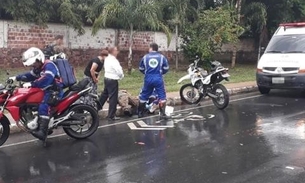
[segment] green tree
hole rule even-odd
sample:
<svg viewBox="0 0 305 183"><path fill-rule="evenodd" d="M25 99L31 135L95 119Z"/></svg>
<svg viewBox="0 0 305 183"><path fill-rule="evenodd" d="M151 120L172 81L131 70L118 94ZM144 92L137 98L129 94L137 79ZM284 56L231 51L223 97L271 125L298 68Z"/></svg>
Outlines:
<svg viewBox="0 0 305 183"><path fill-rule="evenodd" d="M241 10L243 2L243 0L235 0L237 1L232 0L232 2L230 3L236 3L235 4L235 7L236 11L235 11L237 15L237 24L240 25L241 17ZM235 44L233 48L231 63L231 68L234 68L236 63L237 47L235 42ZM232 4L231 5L231 6L228 7L232 8L232 6Z"/></svg>
<svg viewBox="0 0 305 183"><path fill-rule="evenodd" d="M243 6L243 11L245 14L245 19L248 19L248 16L252 17L254 16L249 13L246 12L251 8L257 8L255 9L261 12L264 11L261 6L257 7L258 4L254 5L256 6L251 5L251 3L259 3L266 5L265 6L267 16L266 23L266 28L268 29L269 35L270 36L273 34L278 27L280 23L286 22L290 22L305 21L305 1L303 0L267 0L269 1L263 0L244 0L245 2ZM249 20L247 25L245 26L249 26L249 24L255 25L255 21L250 23ZM263 19L262 20L262 16L258 22L256 23L261 24ZM254 35L254 36L256 39L260 38ZM257 14L257 12L255 16L259 15ZM255 34L255 31L252 32Z"/></svg>
<svg viewBox="0 0 305 183"><path fill-rule="evenodd" d="M221 49L221 46L226 43L236 42L243 31L242 27L238 25L234 16L231 11L225 8L218 7L210 10L206 10L199 14L198 20L193 23L189 23L184 30L182 35L183 41L183 48L185 55L189 58L193 58L197 55L202 58L206 60L211 60L215 52Z"/></svg>
<svg viewBox="0 0 305 183"><path fill-rule="evenodd" d="M261 40L261 35L263 30L266 26L267 22L267 9L265 4L258 2L253 2L246 6L246 7L244 11L245 20L245 24L249 26L249 29L254 37L258 42L259 47L261 46L262 38Z"/></svg>
<svg viewBox="0 0 305 183"><path fill-rule="evenodd" d="M16 1L6 0L2 0L0 7L7 13L15 20L25 22L32 22L41 25L45 26L49 22L64 23L76 29L80 35L84 33L83 25L84 19L90 10L87 8L89 3L93 3L94 0L85 1L77 0L20 0Z"/></svg>
<svg viewBox="0 0 305 183"><path fill-rule="evenodd" d="M135 33L135 30L145 30L148 28L151 30L158 30L162 29L167 35L168 39L168 45L170 42L171 36L169 28L162 22L162 7L157 1L147 0L127 0L129 1L121 0L106 0L105 4L102 10L95 20L93 24L92 34L95 35L100 28L105 27L107 22L117 22L125 29L130 31L129 43L128 66L128 72L131 73L132 69L132 55L133 37Z"/></svg>
<svg viewBox="0 0 305 183"><path fill-rule="evenodd" d="M175 61L176 71L178 68L178 63L179 57L178 59L179 53L178 55L179 47L179 37L180 33L179 29L181 29L185 24L187 20L187 15L188 13L192 14L196 14L197 13L195 8L192 6L191 5L191 0L166 0L164 5L168 7L168 12L170 12L170 18L168 21L169 25L171 25L175 27L175 39L176 37L175 43L176 41L175 50Z"/></svg>

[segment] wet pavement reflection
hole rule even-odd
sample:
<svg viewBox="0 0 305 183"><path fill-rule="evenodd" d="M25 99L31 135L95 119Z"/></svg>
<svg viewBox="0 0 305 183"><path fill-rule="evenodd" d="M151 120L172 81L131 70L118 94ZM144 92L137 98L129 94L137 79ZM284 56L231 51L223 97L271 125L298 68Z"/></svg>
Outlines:
<svg viewBox="0 0 305 183"><path fill-rule="evenodd" d="M16 182L20 183L31 182L39 183L46 182L101 182L105 183L130 182L174 182L234 183L241 182L253 183L270 182L304 182L305 178L305 125L305 96L297 92L275 92L269 96L250 96L246 99L232 102L226 110L218 110L213 106L194 107L191 111L189 106L183 106L174 110L183 110L174 114L179 116L166 124L156 124L157 118L153 117L142 120L148 125L175 125L164 130L131 130L126 123L101 128L95 135L88 139L79 141L71 139L66 136L62 136L50 139L48 147L44 149L39 142L33 142L0 148L0 183ZM137 119L131 122L138 126Z"/></svg>

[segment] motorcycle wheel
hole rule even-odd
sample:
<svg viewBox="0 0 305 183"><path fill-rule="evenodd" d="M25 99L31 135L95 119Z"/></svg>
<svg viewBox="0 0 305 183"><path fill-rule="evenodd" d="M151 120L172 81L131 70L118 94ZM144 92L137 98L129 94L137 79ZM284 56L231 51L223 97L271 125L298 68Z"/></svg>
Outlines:
<svg viewBox="0 0 305 183"><path fill-rule="evenodd" d="M204 95L201 95L198 89L199 88L197 88L190 83L188 84L183 85L180 89L180 97L183 102L187 104L198 104L201 100L203 96ZM184 93L187 89L188 88L192 89L190 90L192 91L187 91L185 95Z"/></svg>
<svg viewBox="0 0 305 183"><path fill-rule="evenodd" d="M99 124L99 119L97 111L91 106L82 104L80 104L71 108L70 112L71 111L75 112L75 114L81 114L79 113L85 114L83 113L88 114L83 120L86 120L86 123L82 125L71 125L67 127L65 126L64 125L63 129L67 135L73 138L78 139L84 139L93 135L98 128ZM91 122L91 124L84 132L83 130L87 124L88 125L89 125L88 118Z"/></svg>
<svg viewBox="0 0 305 183"><path fill-rule="evenodd" d="M8 138L10 133L10 128L8 119L6 117L2 117L2 119L0 119L0 146L4 144Z"/></svg>
<svg viewBox="0 0 305 183"><path fill-rule="evenodd" d="M214 84L213 90L213 94L217 96L217 98L214 98L212 99L214 104L217 108L222 110L223 109L227 107L229 103L229 94L226 88L226 87L221 84L216 84L215 86Z"/></svg>

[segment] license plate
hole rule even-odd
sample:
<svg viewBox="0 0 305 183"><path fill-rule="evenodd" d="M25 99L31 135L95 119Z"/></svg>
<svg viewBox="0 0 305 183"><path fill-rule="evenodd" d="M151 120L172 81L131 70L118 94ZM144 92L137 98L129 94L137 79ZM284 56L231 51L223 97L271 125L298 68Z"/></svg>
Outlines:
<svg viewBox="0 0 305 183"><path fill-rule="evenodd" d="M272 83L275 84L284 84L285 83L285 79L282 77L274 77L276 78L272 78Z"/></svg>

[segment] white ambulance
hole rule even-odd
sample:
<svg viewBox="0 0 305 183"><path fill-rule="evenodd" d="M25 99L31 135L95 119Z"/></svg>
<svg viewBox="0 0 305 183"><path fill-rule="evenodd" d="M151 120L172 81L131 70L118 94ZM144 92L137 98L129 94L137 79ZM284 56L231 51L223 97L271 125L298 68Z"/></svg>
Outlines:
<svg viewBox="0 0 305 183"><path fill-rule="evenodd" d="M264 52L258 63L257 68L256 78L259 91L263 94L268 94L271 89L305 89L305 22L300 23L287 23L281 24L277 30L274 34Z"/></svg>

